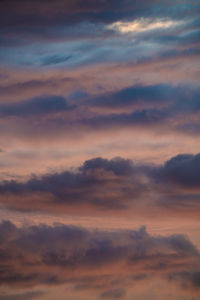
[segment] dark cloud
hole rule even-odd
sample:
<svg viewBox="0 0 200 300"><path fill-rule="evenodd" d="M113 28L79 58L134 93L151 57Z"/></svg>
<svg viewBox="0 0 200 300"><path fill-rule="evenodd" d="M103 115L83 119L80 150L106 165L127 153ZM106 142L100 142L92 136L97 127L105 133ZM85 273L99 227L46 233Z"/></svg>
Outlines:
<svg viewBox="0 0 200 300"><path fill-rule="evenodd" d="M101 298L104 299L119 299L125 296L126 294L124 289L122 288L118 288L120 289L116 289L105 291L105 292L101 294Z"/></svg>
<svg viewBox="0 0 200 300"><path fill-rule="evenodd" d="M135 199L145 192L145 188L139 176L143 176L139 168L135 167L131 161L118 158L110 160L100 158L96 158L85 162L83 166L76 172L67 171L62 173L49 174L42 177L34 177L25 183L21 183L14 181L8 181L3 183L0 188L0 192L2 196L1 200L13 195L28 199L24 203L25 207L24 208L29 210L29 198L40 196L37 201L35 198L34 208L45 205L45 201L50 206L58 205L65 206L88 205L98 208L116 209L126 207L128 201L126 200ZM19 210L21 205L19 199Z"/></svg>
<svg viewBox="0 0 200 300"><path fill-rule="evenodd" d="M1 116L13 116L24 117L34 115L38 115L47 113L51 113L68 110L72 109L72 106L68 105L64 97L55 96L47 97L49 96L45 97L40 97L32 99L25 101L9 104L1 104L0 107L0 112Z"/></svg>
<svg viewBox="0 0 200 300"><path fill-rule="evenodd" d="M116 175L130 175L134 172L133 171L134 166L132 161L127 159L117 158L111 160L105 159L98 157L100 158L96 158L86 161L80 169L83 173L92 172L99 169L103 169L104 170L113 172Z"/></svg>
<svg viewBox="0 0 200 300"><path fill-rule="evenodd" d="M129 106L132 104L140 102L140 103L144 102L153 103L151 102L158 104L167 101L171 101L175 93L179 92L179 89L167 85L161 84L157 85L147 86L135 86L124 89L117 92L116 92L101 96L92 101L91 102L92 105L100 106L108 108L111 107L117 108L118 107L124 107Z"/></svg>
<svg viewBox="0 0 200 300"><path fill-rule="evenodd" d="M195 271L197 272L193 271L195 272L187 273L188 272L182 273L182 277L185 279L186 278L188 278L190 283L191 283L194 288L200 289L200 271Z"/></svg>
<svg viewBox="0 0 200 300"><path fill-rule="evenodd" d="M200 122L195 120L195 121L186 122L177 127L177 129L190 135L197 136L199 135L200 131Z"/></svg>
<svg viewBox="0 0 200 300"><path fill-rule="evenodd" d="M95 1L88 0L83 2L79 0L74 1L64 0L65 1L60 0L56 2L52 1L44 2L28 0L30 1L19 0L17 1L10 0L1 2L1 12L2 16L1 25L19 25L23 26L26 24L34 24L36 28L36 20L40 24L50 24L52 21L52 25L61 24L65 21L65 23L73 23L85 20L90 21L96 21L111 22L120 18L130 16L135 16L135 14L141 15L141 9L144 14L147 9L157 3L159 8L163 8L171 2L169 1L163 1L163 5L159 5L159 1L155 0L152 0L147 3L146 1L131 1L129 0L125 2L120 0L114 1L115 0L103 1L99 0Z"/></svg>
<svg viewBox="0 0 200 300"><path fill-rule="evenodd" d="M39 299L39 297L43 295L44 293L39 291L35 291L33 292L29 292L21 294L4 295L0 295L0 300L24 300Z"/></svg>
<svg viewBox="0 0 200 300"><path fill-rule="evenodd" d="M167 119L168 117L168 113L163 110L155 109L143 109L135 111L134 111L130 113L113 113L106 115L96 115L93 117L81 120L80 121L80 125L82 125L92 129L92 130L96 129L97 130L108 128L118 128L129 127L129 126L137 128L138 127L146 127L150 126L152 128L158 126L156 125L162 126Z"/></svg>
<svg viewBox="0 0 200 300"><path fill-rule="evenodd" d="M132 20L140 17L171 18L178 19L189 18L189 16L198 16L197 9L198 5L194 3L183 6L178 0L175 3L170 0L160 1L156 0L146 1L127 0L127 1L118 0L100 1L102 0L93 1L89 0L85 1L76 0L76 1L63 0L43 2L30 0L29 1L21 0L15 1L10 0L6 1L1 1L0 8L1 13L0 17L1 33L2 37L7 44L11 44L10 40L16 41L17 45L21 39L23 44L23 39L29 39L34 36L39 37L44 39L49 38L56 38L56 31L58 35L62 35L63 28L70 27L76 24L80 24L84 27L86 23L94 24L105 23L105 24L121 20ZM19 40L15 38L20 31L21 36Z"/></svg>
<svg viewBox="0 0 200 300"><path fill-rule="evenodd" d="M88 131L104 130L110 128L142 127L142 128L159 130L178 131L190 132L192 127L197 127L199 123L196 119L188 124L189 120L200 111L200 92L198 88L192 88L188 86L174 86L159 84L160 85L140 86L135 86L120 90L121 91L101 95L92 99L90 95L86 94L80 97L77 92L73 94L76 96L68 96L67 100L61 96L57 96L49 95L7 104L4 103L0 104L0 113L2 117L14 117L12 122L8 127L15 130L20 130L16 134L26 135L31 133L42 137L50 134L56 136L62 133L81 132L86 135ZM57 87L57 82L44 82L44 87L42 82L38 81L30 81L21 85L6 87L6 90L13 89L13 93L24 89L24 90L49 87L51 84L52 90ZM45 113L49 114L48 118L39 118ZM62 83L68 84L69 79L65 78ZM32 117L31 123L28 117ZM18 117L20 122L14 118ZM61 113L56 117L57 112ZM4 93L4 87L1 92ZM40 130L37 131L38 125ZM187 126L187 130L183 129ZM26 127L26 132L23 131Z"/></svg>
<svg viewBox="0 0 200 300"><path fill-rule="evenodd" d="M88 107L97 112L97 114L87 119L80 120L80 123L94 129L107 128L118 128L134 126L135 127L142 127L158 129L164 128L168 128L169 131L180 131L198 133L199 123L197 117L200 110L200 92L199 88L183 85L185 86L179 85L175 86L163 84L158 85L142 86L135 86L126 88L119 91L101 95L93 99L88 100Z"/></svg>
<svg viewBox="0 0 200 300"><path fill-rule="evenodd" d="M43 63L44 65L59 64L67 61L73 56L64 56L54 55L49 57L48 57L44 59Z"/></svg>
<svg viewBox="0 0 200 300"><path fill-rule="evenodd" d="M0 300L26 300L44 298L40 288L47 290L52 287L66 298L70 293L79 295L83 298L116 299L145 296L142 289L150 287L150 293L146 297L162 297L162 280L168 280L167 286L172 282L182 289L180 297L196 297L200 296L200 254L198 248L184 235L167 235L165 230L176 232L182 223L181 231L191 232L191 238L199 242L194 224L200 212L200 154L181 154L171 157L181 150L195 152L198 146L200 127L200 90L198 86L198 60L200 52L199 41L200 34L199 1L193 0L54 0L1 0L0 5L0 59L2 66L1 76L0 123L1 143L0 147L2 168L0 187L0 198L1 214L20 222L22 218L33 218L36 225L27 224L20 227L9 221L0 222L0 286L6 293L0 295ZM58 224L51 225L37 224L44 215L47 222L67 216L66 222L78 220L91 226L106 227L118 226L117 230L96 230ZM145 162L137 162L121 158L106 159L99 157L85 161L79 168L61 169L62 160L69 166L94 155L126 154L130 157L143 158ZM126 225L146 220L154 230L162 232L163 236L150 235L143 226L138 230L122 230ZM129 21L133 24L132 32L121 32L118 25L126 26ZM178 297L179 290L173 287L168 298ZM146 163L152 160L162 161L169 157L162 165ZM136 145L131 154L125 147L129 145ZM44 169L52 171L41 176ZM166 291L163 287L163 298L167 298ZM38 170L38 174L32 175L32 170ZM54 285L63 285L60 290ZM162 157L157 156L159 150Z"/></svg>
<svg viewBox="0 0 200 300"><path fill-rule="evenodd" d="M121 108L130 107L135 104L139 104L144 107L150 105L148 104L154 105L155 108L159 106L163 106L168 108L168 114L172 115L175 113L197 111L200 109L200 90L197 88L192 88L189 86L175 86L164 84L157 84L159 85L141 86L135 86L126 88L119 91L100 96L95 99L92 99L89 103L89 105L93 106L109 108Z"/></svg>
<svg viewBox="0 0 200 300"><path fill-rule="evenodd" d="M169 274L168 279L169 277L169 281L179 281L183 289L188 289L196 291L198 293L200 293L200 273L199 269L195 269L192 271L187 271L187 270L180 272L176 272Z"/></svg>
<svg viewBox="0 0 200 300"><path fill-rule="evenodd" d="M42 89L42 93L45 94L45 91L50 89L48 88L50 88L55 91L56 88L60 87L60 85L65 84L71 83L74 81L70 78L68 77L58 78L55 77L51 78L42 80L36 79L26 80L18 83L6 84L0 86L0 91L3 99L4 98L8 95L13 99L13 95L20 95L24 93L28 93L31 91L37 91ZM54 96L50 95L50 98L53 98L55 95ZM28 100L29 101L31 99L26 99L26 101ZM22 101L19 97L17 98L21 100Z"/></svg>
<svg viewBox="0 0 200 300"><path fill-rule="evenodd" d="M96 231L87 230L83 228L57 224L53 226L42 225L23 227L17 227L9 221L4 221L0 226L1 237L0 238L0 285L14 286L16 287L33 286L40 284L52 285L66 283L72 283L76 288L73 290L78 290L77 285L85 284L85 289L94 289L99 293L100 297L105 299L119 298L125 296L125 291L121 286L125 282L129 285L135 280L143 280L149 275L154 278L159 277L166 277L170 278L170 274L177 272L181 273L186 271L191 272L200 265L199 253L196 247L185 237L181 235L163 236L152 236L147 233L144 227L137 231L131 230L127 231L123 230L109 232L94 230ZM198 276L195 275L194 282L198 282ZM107 284L103 285L104 279Z"/></svg>
<svg viewBox="0 0 200 300"><path fill-rule="evenodd" d="M189 188L199 188L200 186L200 154L194 155L187 154L183 155L178 155L167 161L163 167L160 171L161 176L166 180L172 183L172 184L176 184L182 187Z"/></svg>
<svg viewBox="0 0 200 300"><path fill-rule="evenodd" d="M200 190L200 173L199 154L195 155L179 155L170 159L163 166L146 164L134 164L131 160L127 160L120 158L115 158L110 160L101 158L92 159L87 161L75 171L65 171L61 173L54 173L45 175L40 177L34 176L27 181L22 183L14 180L2 182L0 186L0 201L9 208L24 210L28 211L37 210L48 210L52 211L55 209L61 212L71 209L78 212L81 211L81 207L89 208L94 210L115 211L121 209L126 211L129 207L142 206L148 202L149 212L155 205L154 196L157 200L157 208L160 209L165 206L171 209L178 206L184 208L188 206L197 212L199 208ZM144 208L143 213L148 212Z"/></svg>

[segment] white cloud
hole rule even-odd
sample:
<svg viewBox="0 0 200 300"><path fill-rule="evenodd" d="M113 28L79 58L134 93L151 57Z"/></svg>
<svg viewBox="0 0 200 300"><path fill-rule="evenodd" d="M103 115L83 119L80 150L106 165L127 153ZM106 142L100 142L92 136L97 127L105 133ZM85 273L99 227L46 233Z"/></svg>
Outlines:
<svg viewBox="0 0 200 300"><path fill-rule="evenodd" d="M108 28L111 29L118 31L121 33L134 33L136 34L141 32L159 29L165 29L177 26L183 23L182 21L175 21L167 19L158 19L154 20L147 18L141 18L143 19L138 19L134 21L130 22L124 22L120 21L113 23L110 25L108 25Z"/></svg>

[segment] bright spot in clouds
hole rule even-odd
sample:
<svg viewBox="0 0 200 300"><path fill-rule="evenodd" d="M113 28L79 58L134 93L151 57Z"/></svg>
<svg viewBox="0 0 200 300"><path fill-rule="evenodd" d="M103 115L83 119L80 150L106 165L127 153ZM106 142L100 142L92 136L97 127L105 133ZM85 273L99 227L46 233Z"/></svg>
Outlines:
<svg viewBox="0 0 200 300"><path fill-rule="evenodd" d="M179 25L184 22L179 21L175 21L167 19L158 19L153 21L152 19L146 18L141 18L143 19L138 19L134 21L130 22L124 22L120 21L113 23L107 27L110 29L113 29L122 33L139 33L145 31L153 30L158 29L165 29Z"/></svg>

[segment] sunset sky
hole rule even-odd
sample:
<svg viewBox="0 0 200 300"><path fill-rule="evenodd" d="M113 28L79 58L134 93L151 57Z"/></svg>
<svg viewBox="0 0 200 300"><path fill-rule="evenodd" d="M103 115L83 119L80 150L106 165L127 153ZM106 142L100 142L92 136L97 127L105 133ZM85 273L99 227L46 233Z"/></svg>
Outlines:
<svg viewBox="0 0 200 300"><path fill-rule="evenodd" d="M200 47L200 0L10 0L1 0L0 5L0 214L0 300L200 300Z"/></svg>

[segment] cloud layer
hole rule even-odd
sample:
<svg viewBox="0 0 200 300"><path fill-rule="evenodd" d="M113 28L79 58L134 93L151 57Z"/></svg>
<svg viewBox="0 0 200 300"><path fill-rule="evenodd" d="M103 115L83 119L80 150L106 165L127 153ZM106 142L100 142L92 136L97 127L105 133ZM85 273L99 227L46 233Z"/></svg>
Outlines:
<svg viewBox="0 0 200 300"><path fill-rule="evenodd" d="M75 291L88 289L95 290L103 299L112 298L123 298L125 294L125 290L122 282L126 282L125 286L129 286L135 281L148 279L148 277L161 277L176 282L178 276L183 280L185 288L191 287L198 291L199 287L198 270L200 266L199 253L196 247L182 235L175 235L163 237L159 236L152 236L147 233L144 227L137 231L121 231L115 232L89 231L83 228L67 226L59 224L50 227L45 225L22 227L18 228L8 220L0 224L1 232L1 266L0 285L6 284L11 287L24 287L44 284L46 285L73 284Z"/></svg>
<svg viewBox="0 0 200 300"><path fill-rule="evenodd" d="M72 211L79 214L83 208L88 209L89 214L93 211L115 213L119 210L132 210L138 213L144 214L156 208L161 211L169 208L172 212L178 207L180 211L185 211L185 206L188 206L188 214L199 211L200 188L200 154L194 155L185 154L174 157L169 160L161 166L142 164L134 164L131 160L127 160L120 158L111 159L95 158L87 161L76 171L65 171L61 173L54 173L45 175L41 177L34 176L26 182L18 182L14 180L2 182L0 186L0 202L9 208L30 211L54 211L67 212ZM148 210L144 209L146 204L148 205Z"/></svg>
<svg viewBox="0 0 200 300"><path fill-rule="evenodd" d="M200 24L199 1L171 0L56 0L1 0L0 5L0 221L7 219L0 224L0 300L24 299L53 300L74 300L129 299L146 300L196 300L199 295L199 238L198 234L200 202L200 91L199 84ZM143 226L138 232L132 229L143 224L148 225L150 235ZM56 219L65 223L51 225ZM188 233L189 239L179 233ZM75 227L63 224L75 224Z"/></svg>

